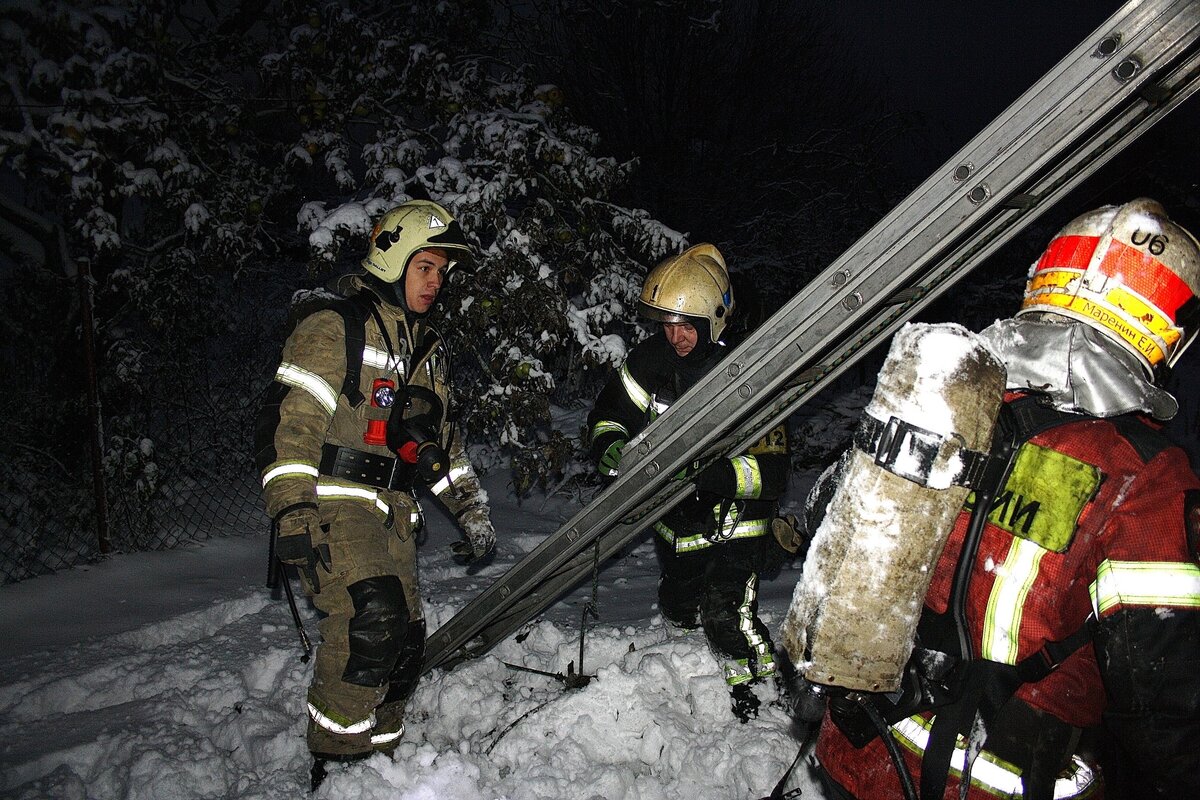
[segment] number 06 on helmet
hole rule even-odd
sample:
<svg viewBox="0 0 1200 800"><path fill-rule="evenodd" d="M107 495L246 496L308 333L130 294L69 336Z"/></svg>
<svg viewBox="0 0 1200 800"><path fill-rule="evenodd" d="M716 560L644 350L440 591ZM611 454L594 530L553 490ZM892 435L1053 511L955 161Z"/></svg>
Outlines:
<svg viewBox="0 0 1200 800"><path fill-rule="evenodd" d="M1192 234L1169 219L1163 207L1155 201L1143 198L1118 206L1107 206L1084 214L1066 225L1052 240L1032 270L1019 314L1054 315L1083 323L1100 332L1136 358L1151 380L1161 380L1193 340L1200 326L1200 244Z"/></svg>

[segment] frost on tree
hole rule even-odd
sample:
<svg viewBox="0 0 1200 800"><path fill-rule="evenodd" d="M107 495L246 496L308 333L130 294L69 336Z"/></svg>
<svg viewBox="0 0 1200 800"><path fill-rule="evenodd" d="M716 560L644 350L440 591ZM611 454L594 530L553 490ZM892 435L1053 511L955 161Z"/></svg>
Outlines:
<svg viewBox="0 0 1200 800"><path fill-rule="evenodd" d="M879 456L869 455L859 446L865 437L856 436L856 444L843 459L840 476L816 533L783 626L784 646L797 669L811 682L873 692L896 690L912 648L915 629L934 566L969 490L952 482L963 465L962 450L988 451L1005 384L1004 366L978 336L955 324L929 325L909 324L895 336L859 430L877 426L885 443L891 430L897 448L878 447Z"/></svg>

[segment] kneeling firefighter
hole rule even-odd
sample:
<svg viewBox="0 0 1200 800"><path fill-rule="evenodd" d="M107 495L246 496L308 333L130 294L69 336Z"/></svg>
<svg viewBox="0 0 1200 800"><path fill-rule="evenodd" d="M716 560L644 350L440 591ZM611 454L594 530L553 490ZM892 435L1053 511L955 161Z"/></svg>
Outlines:
<svg viewBox="0 0 1200 800"><path fill-rule="evenodd" d="M1094 748L1139 774L1127 777L1137 798L1200 797L1195 747L1200 731L1200 486L1184 452L1164 438L1154 421L1173 417L1178 403L1160 387L1200 327L1200 244L1151 199L1091 211L1070 222L1050 243L1031 272L1019 313L974 335L956 326L909 326L898 335L850 450L813 490L814 540L784 626L784 647L800 675L798 714L821 720L816 754L831 798L1097 798L1105 793L1103 776L1079 739L1084 728L1101 735Z"/></svg>
<svg viewBox="0 0 1200 800"><path fill-rule="evenodd" d="M789 459L785 427L781 425L740 455L683 470L676 478L695 482L695 492L654 525L661 570L657 599L664 618L685 629L702 625L712 651L723 663L725 679L731 687L733 710L744 723L757 712L759 701L749 684L775 675L774 650L769 631L757 616L759 574L779 552L771 527L777 508L777 499L786 488ZM720 361L733 334L729 326L735 301L723 257L712 244L699 244L658 264L647 276L638 306L642 315L661 324L661 330L636 346L601 391L588 418L590 451L603 476L617 476L624 446Z"/></svg>
<svg viewBox="0 0 1200 800"><path fill-rule="evenodd" d="M314 783L324 760L350 760L395 748L403 731L403 711L421 673L426 631L417 578L415 535L422 517L413 492L423 485L456 516L466 541L454 543L455 552L468 560L482 558L493 548L495 537L485 497L449 417L450 365L446 345L428 319L446 278L472 255L460 226L440 204L413 200L386 212L375 226L361 273L342 276L329 291L293 303L294 324L258 422L256 450L267 509L275 524L274 552L280 561L297 567L308 595L323 615L313 678L308 694L308 745L316 760Z"/></svg>

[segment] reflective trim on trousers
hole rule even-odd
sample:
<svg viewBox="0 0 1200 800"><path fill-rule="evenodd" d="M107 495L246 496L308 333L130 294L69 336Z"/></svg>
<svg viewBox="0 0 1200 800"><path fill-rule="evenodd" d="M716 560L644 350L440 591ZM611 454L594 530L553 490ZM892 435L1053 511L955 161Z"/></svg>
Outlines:
<svg viewBox="0 0 1200 800"><path fill-rule="evenodd" d="M370 502L386 516L391 513L391 507L379 497L379 493L371 489L335 484L318 483L316 487L316 493L319 498L328 499L351 499L364 500Z"/></svg>
<svg viewBox="0 0 1200 800"><path fill-rule="evenodd" d="M766 677L774 674L774 661L766 642L755 628L752 609L757 597L758 574L753 574L748 577L742 602L738 608L738 626L745 639L748 646L754 654L758 668L754 673L753 677Z"/></svg>
<svg viewBox="0 0 1200 800"><path fill-rule="evenodd" d="M728 685L733 686L758 678L774 677L777 671L773 657L768 651L757 657L758 671L751 671L749 664L750 659L742 659L726 660L723 665L723 671L725 679Z"/></svg>
<svg viewBox="0 0 1200 800"><path fill-rule="evenodd" d="M765 520L750 520L731 526L724 526L718 537L718 541L711 541L703 534L698 534L683 536L677 536L672 529L661 522L655 523L654 528L659 535L669 543L673 544L676 552L683 552L701 549L730 540L763 536L769 532L769 522Z"/></svg>
<svg viewBox="0 0 1200 800"><path fill-rule="evenodd" d="M404 732L404 727L402 724L399 729L391 732L375 733L371 734L371 743L374 745L388 744L401 738Z"/></svg>
<svg viewBox="0 0 1200 800"><path fill-rule="evenodd" d="M354 735L364 733L375 726L375 717L373 711L366 719L355 722L344 724L337 722L317 708L310 700L307 705L309 715L317 725L337 735Z"/></svg>

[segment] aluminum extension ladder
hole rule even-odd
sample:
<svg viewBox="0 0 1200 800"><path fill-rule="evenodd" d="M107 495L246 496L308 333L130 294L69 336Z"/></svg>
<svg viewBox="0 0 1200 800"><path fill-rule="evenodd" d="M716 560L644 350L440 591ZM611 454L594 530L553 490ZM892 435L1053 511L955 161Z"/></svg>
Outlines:
<svg viewBox="0 0 1200 800"><path fill-rule="evenodd" d="M677 401L625 449L619 476L608 488L428 637L424 672L480 656L589 576L596 559L606 560L692 491L691 483L669 480L686 464L740 452L803 405L885 337L890 335L1200 87L1200 0L1131 0L991 123Z"/></svg>

